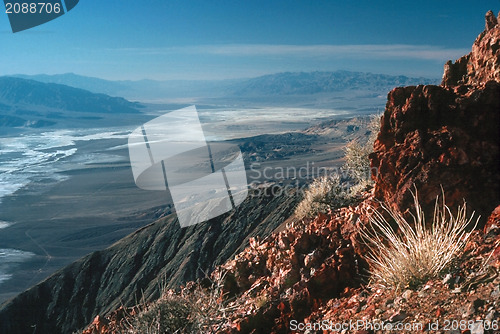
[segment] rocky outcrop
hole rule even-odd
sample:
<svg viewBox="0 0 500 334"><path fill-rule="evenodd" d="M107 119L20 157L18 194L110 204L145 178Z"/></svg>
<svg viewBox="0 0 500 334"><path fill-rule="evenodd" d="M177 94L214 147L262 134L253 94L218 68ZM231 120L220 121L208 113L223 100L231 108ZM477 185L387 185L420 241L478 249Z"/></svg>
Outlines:
<svg viewBox="0 0 500 334"><path fill-rule="evenodd" d="M442 86L447 87L454 87L460 85L467 85L478 86L483 85L490 80L494 80L500 83L500 27L498 23L500 19L500 12L497 19L491 10L486 15L486 25L485 29L477 38L472 46L472 50L469 54L462 57L453 64L450 60L446 63L443 77Z"/></svg>
<svg viewBox="0 0 500 334"><path fill-rule="evenodd" d="M258 236L263 238L268 235L290 215L298 198L294 196L273 196L269 188L258 190L234 211L206 222L186 228L180 228L175 216L171 215L141 229L105 250L93 253L59 271L41 283L22 293L0 308L0 333L33 333L36 326L36 333L70 333L88 324L99 314L105 314L122 306L136 305L139 300L153 300L158 298L160 287L176 288L181 284L204 276L242 250L248 243L248 238Z"/></svg>
<svg viewBox="0 0 500 334"><path fill-rule="evenodd" d="M487 15L487 29L478 36L470 54L461 58L455 63L447 63L442 86L413 86L396 88L389 93L385 112L382 118L380 132L374 147L375 151L370 157L375 183L375 198L390 203L396 208L404 211L411 206L412 199L410 191L415 184L425 211L431 212L437 195L444 191L448 205L455 208L466 200L469 207L482 217L482 226L491 212L500 202L500 150L500 52L498 48L500 41L500 28L495 18L490 11Z"/></svg>

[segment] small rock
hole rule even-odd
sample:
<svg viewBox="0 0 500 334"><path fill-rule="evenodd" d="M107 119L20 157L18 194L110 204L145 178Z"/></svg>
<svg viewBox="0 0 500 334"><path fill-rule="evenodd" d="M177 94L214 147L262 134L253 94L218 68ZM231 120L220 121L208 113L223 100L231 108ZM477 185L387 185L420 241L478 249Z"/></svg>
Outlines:
<svg viewBox="0 0 500 334"><path fill-rule="evenodd" d="M407 299L405 300L409 300L410 299L413 292L414 291L407 289L409 290L404 291L402 295L402 298Z"/></svg>
<svg viewBox="0 0 500 334"><path fill-rule="evenodd" d="M488 30L493 29L497 24L497 19L494 15L494 14L491 10L487 12L485 19L486 20L485 29Z"/></svg>
<svg viewBox="0 0 500 334"><path fill-rule="evenodd" d="M452 275L451 274L447 274L444 278L442 282L443 286L444 285L451 281L452 277Z"/></svg>
<svg viewBox="0 0 500 334"><path fill-rule="evenodd" d="M500 298L500 286L497 285L493 291L492 291L490 295L492 299L497 300Z"/></svg>
<svg viewBox="0 0 500 334"><path fill-rule="evenodd" d="M444 314L444 310L443 308L439 306L436 311L436 317L440 317L441 316Z"/></svg>
<svg viewBox="0 0 500 334"><path fill-rule="evenodd" d="M395 313L387 320L390 322L399 322L403 320L408 317L408 316L409 315L402 311L400 311Z"/></svg>
<svg viewBox="0 0 500 334"><path fill-rule="evenodd" d="M422 290L418 292L418 297L423 298L429 296L429 294L427 290Z"/></svg>
<svg viewBox="0 0 500 334"><path fill-rule="evenodd" d="M304 259L304 266L307 268L311 268L311 267L313 264L314 254L312 253L308 254L307 254Z"/></svg>
<svg viewBox="0 0 500 334"><path fill-rule="evenodd" d="M375 305L371 304L370 306L366 305L367 307L365 311L366 315L371 318L372 317L375 315Z"/></svg>
<svg viewBox="0 0 500 334"><path fill-rule="evenodd" d="M470 302L467 307L465 312L462 314L462 318L468 318L472 316L476 311L475 307L474 306L474 302Z"/></svg>

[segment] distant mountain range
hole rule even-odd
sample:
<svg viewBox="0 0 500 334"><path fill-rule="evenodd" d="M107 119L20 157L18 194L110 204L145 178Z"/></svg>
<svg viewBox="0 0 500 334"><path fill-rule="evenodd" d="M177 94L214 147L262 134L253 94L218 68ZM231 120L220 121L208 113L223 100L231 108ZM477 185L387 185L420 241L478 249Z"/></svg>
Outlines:
<svg viewBox="0 0 500 334"><path fill-rule="evenodd" d="M156 99L178 97L207 97L211 98L230 97L247 97L297 95L312 95L320 93L327 93L358 90L376 92L385 94L394 87L399 86L426 84L439 84L440 79L414 78L403 76L395 76L362 72L340 71L333 72L289 72L266 75L250 79L218 80L211 81L181 80L170 80L162 81L150 80L128 81L112 81L77 75L72 73L53 75L15 75L19 77L35 80L42 82L63 84L95 92L118 96L123 96L130 99Z"/></svg>
<svg viewBox="0 0 500 334"><path fill-rule="evenodd" d="M352 90L373 91L388 91L397 86L404 86L426 84L439 84L439 80L420 77L414 78L403 76L395 76L362 72L338 71L333 72L306 72L293 73L289 72L267 75L243 81L233 87L232 94L237 95L251 96L268 95L308 95L313 94L339 92Z"/></svg>
<svg viewBox="0 0 500 334"><path fill-rule="evenodd" d="M111 95L115 95L119 92L128 89L126 82L104 80L99 78L83 76L71 73L64 74L50 75L45 74L33 75L24 75L20 74L12 76L14 77L38 81L44 83L52 83L65 85L86 90L95 93L99 93Z"/></svg>
<svg viewBox="0 0 500 334"><path fill-rule="evenodd" d="M103 94L92 93L82 89L54 83L44 83L33 80L11 77L0 77L0 126L9 127L43 127L53 125L64 119L92 119L101 118L105 115L124 114L138 114L141 104L130 102L123 98L113 97Z"/></svg>
<svg viewBox="0 0 500 334"><path fill-rule="evenodd" d="M13 75L16 77L34 80L45 83L54 83L66 85L90 91L90 92L107 94L113 96L119 96L134 100L158 100L166 98L178 98L204 96L210 97L223 95L228 86L235 82L234 80L213 81L183 80L168 80L164 81L152 80L119 80L115 81L78 75L73 73L65 73L67 74L48 75L44 74L36 75Z"/></svg>
<svg viewBox="0 0 500 334"><path fill-rule="evenodd" d="M93 121L108 118L112 115L126 114L130 115L139 113L140 103L127 101L125 98L153 102L179 101L186 103L221 105L272 106L272 105L349 110L353 113L360 114L371 113L383 107L386 95L393 87L424 84L439 84L439 79L417 78L360 72L336 71L335 72L279 73L248 79L213 81L184 81L174 80L160 81L150 80L128 81L113 81L79 75L71 73L55 75L18 75L14 77L0 77L0 127L45 127L59 124L69 119L75 125L74 119Z"/></svg>

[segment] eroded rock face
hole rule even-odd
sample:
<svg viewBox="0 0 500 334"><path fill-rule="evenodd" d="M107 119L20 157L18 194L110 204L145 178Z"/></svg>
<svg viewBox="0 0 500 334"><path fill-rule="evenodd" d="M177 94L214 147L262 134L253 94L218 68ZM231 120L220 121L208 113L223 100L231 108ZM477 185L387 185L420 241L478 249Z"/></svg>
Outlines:
<svg viewBox="0 0 500 334"><path fill-rule="evenodd" d="M486 25L485 29L476 39L472 47L472 51L467 55L463 56L454 63L450 61L446 63L443 77L442 86L449 87L453 87L459 85L482 85L491 80L500 81L500 26L497 19L491 10L486 15Z"/></svg>
<svg viewBox="0 0 500 334"><path fill-rule="evenodd" d="M418 190L420 199L425 211L431 212L437 195L441 195L441 186L446 196L446 201L449 206L456 207L466 200L469 207L483 217L479 225L483 225L490 213L500 202L499 144L500 139L500 52L498 48L500 41L500 29L496 19L489 11L486 22L487 30L481 33L474 43L473 51L453 64L449 61L446 66L442 86L413 86L396 88L389 93L386 108L381 123L381 129L374 147L375 152L370 156L372 168L378 171L372 176L375 180L375 198L393 204L397 209L405 210L411 206L412 199L410 191L414 184Z"/></svg>

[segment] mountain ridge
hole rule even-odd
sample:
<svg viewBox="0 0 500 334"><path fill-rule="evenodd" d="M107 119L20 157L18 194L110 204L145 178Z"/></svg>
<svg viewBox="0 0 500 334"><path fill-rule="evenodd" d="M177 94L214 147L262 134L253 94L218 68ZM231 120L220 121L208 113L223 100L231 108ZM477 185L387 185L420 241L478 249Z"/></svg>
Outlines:
<svg viewBox="0 0 500 334"><path fill-rule="evenodd" d="M64 119L96 117L102 117L122 114L135 115L140 113L141 104L117 97L94 93L82 89L54 83L42 83L34 80L11 77L0 77L0 126L9 127L45 127L54 125Z"/></svg>
<svg viewBox="0 0 500 334"><path fill-rule="evenodd" d="M437 80L420 77L418 78L413 78L401 75L397 76L382 74L374 74L370 72L360 72L340 70L331 72L324 71L306 72L286 72L267 75L247 80L237 86L232 92L235 95L293 95L297 94L302 95L325 93L339 92L351 90L379 90L377 91L389 90L396 86L436 83Z"/></svg>

